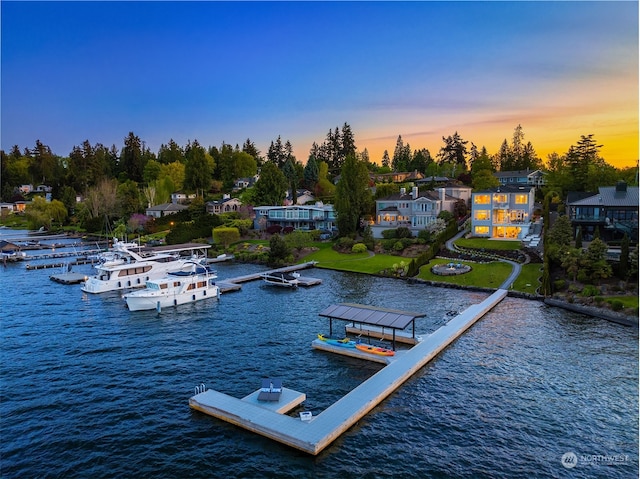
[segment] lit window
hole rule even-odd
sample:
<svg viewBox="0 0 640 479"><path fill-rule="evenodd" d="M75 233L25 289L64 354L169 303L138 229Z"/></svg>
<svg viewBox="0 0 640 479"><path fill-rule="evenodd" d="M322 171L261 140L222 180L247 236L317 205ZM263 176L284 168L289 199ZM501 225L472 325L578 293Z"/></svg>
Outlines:
<svg viewBox="0 0 640 479"><path fill-rule="evenodd" d="M488 210L476 210L474 214L475 221L476 220L482 221L486 220L490 220L490 211Z"/></svg>
<svg viewBox="0 0 640 479"><path fill-rule="evenodd" d="M477 194L479 195L474 195L474 203L477 204L489 204L490 202L490 196L488 195L483 195Z"/></svg>
<svg viewBox="0 0 640 479"><path fill-rule="evenodd" d="M528 202L528 196L524 194L519 194L515 195L515 203L518 204L527 204Z"/></svg>
<svg viewBox="0 0 640 479"><path fill-rule="evenodd" d="M489 231L489 227L487 226L476 226L474 230L475 234L478 235L488 235Z"/></svg>

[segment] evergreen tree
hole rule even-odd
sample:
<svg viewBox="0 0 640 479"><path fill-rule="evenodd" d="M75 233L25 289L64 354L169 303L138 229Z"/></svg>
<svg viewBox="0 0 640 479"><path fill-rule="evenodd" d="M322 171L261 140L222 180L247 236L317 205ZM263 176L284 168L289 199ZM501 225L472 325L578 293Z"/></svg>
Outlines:
<svg viewBox="0 0 640 479"><path fill-rule="evenodd" d="M281 205L285 196L288 185L287 180L281 170L271 161L266 161L261 170L260 177L254 186L255 192L254 200L256 205L273 206L277 206Z"/></svg>
<svg viewBox="0 0 640 479"><path fill-rule="evenodd" d="M284 166L282 171L288 183L291 194L292 204L296 205L297 201L297 178L296 171L291 159L288 159Z"/></svg>
<svg viewBox="0 0 640 479"><path fill-rule="evenodd" d="M391 164L389 154L387 150L384 150L383 156L381 160L381 166L385 168L390 168Z"/></svg>
<svg viewBox="0 0 640 479"><path fill-rule="evenodd" d="M185 170L185 186L204 196L204 192L209 190L215 165L213 159L198 142L196 139L188 145L185 152L186 161Z"/></svg>
<svg viewBox="0 0 640 479"><path fill-rule="evenodd" d="M583 241L582 234L582 228L579 226L578 226L576 234L575 244L575 248L581 250L582 248L582 239Z"/></svg>
<svg viewBox="0 0 640 479"><path fill-rule="evenodd" d="M620 261L618 267L618 277L626 281L629 275L629 258L630 244L630 240L627 234L625 233L621 242L621 250Z"/></svg>
<svg viewBox="0 0 640 479"><path fill-rule="evenodd" d="M142 147L140 138L131 131L124 141L124 146L121 157L122 169L121 171L125 174L127 178L138 183L143 182L143 175L144 167Z"/></svg>
<svg viewBox="0 0 640 479"><path fill-rule="evenodd" d="M462 140L457 131L451 136L442 138L445 144L440 150L438 154L440 165L448 165L452 167L453 176L455 176L455 172L459 173L467 169L466 160L467 152L466 145L469 141Z"/></svg>
<svg viewBox="0 0 640 479"><path fill-rule="evenodd" d="M157 157L158 159L157 161L162 164L169 164L175 162L180 162L184 163L186 161L185 158L183 149L172 139L170 139L168 145L161 144Z"/></svg>
<svg viewBox="0 0 640 479"><path fill-rule="evenodd" d="M256 163L257 167L261 167L264 161L264 158L262 158L261 153L257 148L254 142L253 143L248 137L243 144L242 149L243 152L247 153L252 156Z"/></svg>
<svg viewBox="0 0 640 479"><path fill-rule="evenodd" d="M335 210L340 237L353 236L359 230L361 216L367 212L373 204L371 194L368 188L369 184L369 174L364 163L356 159L355 155L349 155L346 159L341 171L341 175L340 180L336 186Z"/></svg>
<svg viewBox="0 0 640 479"><path fill-rule="evenodd" d="M308 159L307 163L305 166L303 175L305 188L313 189L319 178L319 174L318 165L315 157L312 153Z"/></svg>

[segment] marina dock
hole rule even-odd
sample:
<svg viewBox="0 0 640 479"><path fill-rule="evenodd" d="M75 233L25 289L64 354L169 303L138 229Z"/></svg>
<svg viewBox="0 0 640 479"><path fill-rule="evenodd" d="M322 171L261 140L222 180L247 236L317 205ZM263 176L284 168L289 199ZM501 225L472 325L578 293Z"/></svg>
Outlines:
<svg viewBox="0 0 640 479"><path fill-rule="evenodd" d="M319 414L305 420L265 408L215 391L207 390L194 395L189 401L190 407L215 417L312 455L317 455L387 397L461 335L477 321L507 296L507 290L500 289L479 304L471 306L408 350L394 356L384 368ZM345 348L335 348L335 353L344 354Z"/></svg>
<svg viewBox="0 0 640 479"><path fill-rule="evenodd" d="M271 270L254 273L233 278L227 278L221 281L216 281L216 285L220 288L220 292L222 293L240 290L243 283L260 279L262 275L266 273L283 272L291 272L309 268L315 266L316 262L311 261L294 265ZM319 284L323 281L316 278L300 277L298 280L298 285L307 287Z"/></svg>

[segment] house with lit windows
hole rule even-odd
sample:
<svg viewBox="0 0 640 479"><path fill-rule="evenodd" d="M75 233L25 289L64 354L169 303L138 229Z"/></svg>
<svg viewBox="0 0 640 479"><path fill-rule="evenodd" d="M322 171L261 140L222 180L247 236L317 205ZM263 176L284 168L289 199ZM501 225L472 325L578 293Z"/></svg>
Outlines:
<svg viewBox="0 0 640 479"><path fill-rule="evenodd" d="M313 230L336 231L336 227L335 223L336 219L333 205L326 205L321 202L317 202L312 205L265 206L258 206L254 207L255 218L254 221L254 228L258 230L264 230L270 226L278 225L284 228L290 227L297 230Z"/></svg>
<svg viewBox="0 0 640 479"><path fill-rule="evenodd" d="M634 242L638 241L639 195L637 186L628 186L625 182L621 181L614 186L602 186L598 188L598 193L589 195L583 198L572 198L573 194L568 196L567 213L571 221L574 237L577 233L579 227L584 240L589 241L593 238L597 228L600 236L604 241L612 241L621 240L625 234Z"/></svg>
<svg viewBox="0 0 640 479"><path fill-rule="evenodd" d="M409 193L404 187L398 193L376 200L376 215L374 221L369 224L374 238L383 238L383 230L395 229L399 227L407 227L415 237L428 226L435 222L442 211L447 211L453 214L457 202L462 200L468 205L471 195L471 188L461 185L452 185L444 187L420 192L417 186L412 188Z"/></svg>
<svg viewBox="0 0 640 479"><path fill-rule="evenodd" d="M501 186L472 193L471 208L471 236L492 238L511 239L522 239L528 234L534 209L535 186L500 185Z"/></svg>

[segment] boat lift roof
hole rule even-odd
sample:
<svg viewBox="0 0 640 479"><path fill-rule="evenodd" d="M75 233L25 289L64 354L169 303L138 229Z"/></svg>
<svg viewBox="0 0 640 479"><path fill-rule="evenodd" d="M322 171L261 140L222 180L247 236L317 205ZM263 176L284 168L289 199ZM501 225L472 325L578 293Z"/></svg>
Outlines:
<svg viewBox="0 0 640 479"><path fill-rule="evenodd" d="M319 315L330 319L330 335L332 332L332 319L338 319L379 327L383 329L388 328L393 329L393 348L395 351L395 334L396 330L404 330L408 325L413 324L413 334L415 337L415 318L426 317L426 314L364 305L360 304L345 303L341 303L328 307L319 313Z"/></svg>

